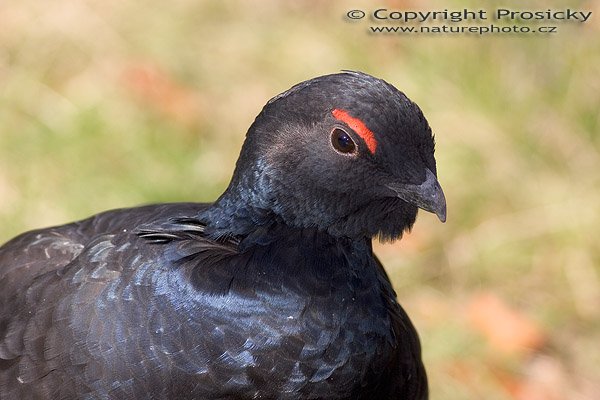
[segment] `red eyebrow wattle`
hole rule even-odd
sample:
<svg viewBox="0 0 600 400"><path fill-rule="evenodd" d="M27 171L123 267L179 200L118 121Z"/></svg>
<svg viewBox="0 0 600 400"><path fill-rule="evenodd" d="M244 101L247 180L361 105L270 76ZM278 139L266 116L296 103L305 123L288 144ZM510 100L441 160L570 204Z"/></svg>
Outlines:
<svg viewBox="0 0 600 400"><path fill-rule="evenodd" d="M377 147L377 141L374 134L366 125L363 121L357 118L351 116L347 111L340 109L335 109L331 112L336 119L345 123L361 137L365 142L369 151L374 155Z"/></svg>

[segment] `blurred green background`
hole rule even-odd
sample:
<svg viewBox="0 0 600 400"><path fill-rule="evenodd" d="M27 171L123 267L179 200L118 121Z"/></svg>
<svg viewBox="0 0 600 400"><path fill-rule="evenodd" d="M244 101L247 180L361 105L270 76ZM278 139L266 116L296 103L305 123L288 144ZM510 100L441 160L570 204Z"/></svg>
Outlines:
<svg viewBox="0 0 600 400"><path fill-rule="evenodd" d="M421 106L436 134L439 177L448 199L448 222L441 225L433 215L422 213L411 235L394 244L376 245L400 298L421 334L433 399L592 399L600 394L600 198L600 1L561 1L549 6L543 1L316 1L171 1L60 0L0 2L0 243L23 231L82 218L105 209L164 201L212 201L227 185L246 130L266 100L305 78L346 69L358 69L390 81ZM554 23L560 32L549 35L374 35L368 33L369 21L347 21L344 14L351 9L373 10L380 7L399 10L492 9L498 6L516 9L577 9L595 12L587 23Z"/></svg>

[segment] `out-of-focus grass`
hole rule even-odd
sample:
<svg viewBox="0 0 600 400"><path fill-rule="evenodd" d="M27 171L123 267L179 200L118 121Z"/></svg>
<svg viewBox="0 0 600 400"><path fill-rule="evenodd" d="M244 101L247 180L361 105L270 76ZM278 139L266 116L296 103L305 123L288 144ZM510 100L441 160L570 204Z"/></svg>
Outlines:
<svg viewBox="0 0 600 400"><path fill-rule="evenodd" d="M376 36L366 33L367 21L348 22L342 16L350 8L373 9L365 0L352 7L341 1L266 2L216 1L133 2L56 0L51 4L28 0L0 6L0 242L22 231L81 218L106 209L162 201L212 201L227 185L247 127L267 99L301 80L342 69L360 69L392 82L420 105L436 133L438 172L448 200L448 222L442 226L432 215L422 214L412 234L397 244L377 246L401 299L420 330L434 399L484 398L488 399L539 398L584 398L598 392L600 356L600 227L600 36L597 15L584 25L559 24L560 33L550 36ZM545 347L527 351L502 353L471 321L470 309L479 292L492 293L538 328L545 337ZM410 6L428 10L450 8L447 2L421 1ZM570 1L570 7L600 12L597 2ZM452 6L493 9L496 4L470 1ZM527 1L512 8L548 8L545 2ZM407 7L407 3L387 2L387 8Z"/></svg>

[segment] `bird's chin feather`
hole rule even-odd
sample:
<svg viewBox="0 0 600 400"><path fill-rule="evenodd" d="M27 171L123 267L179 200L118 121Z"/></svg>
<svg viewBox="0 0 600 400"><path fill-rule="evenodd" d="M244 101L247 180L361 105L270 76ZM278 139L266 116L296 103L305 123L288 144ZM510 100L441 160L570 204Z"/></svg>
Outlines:
<svg viewBox="0 0 600 400"><path fill-rule="evenodd" d="M410 233L412 229L412 225L411 225L398 232L386 232L380 231L376 236L380 243L391 243L401 239L405 231Z"/></svg>
<svg viewBox="0 0 600 400"><path fill-rule="evenodd" d="M410 216L404 216L405 218L397 221L397 225L392 225L386 226L379 230L376 235L379 241L383 243L390 243L395 241L400 240L405 232L410 232L413 226L416 219L416 211L414 217L410 218Z"/></svg>
<svg viewBox="0 0 600 400"><path fill-rule="evenodd" d="M417 211L417 207L398 198L383 198L371 202L344 218L337 221L327 228L328 233L335 236L344 236L352 238L361 237L366 237L370 238L377 237L382 241L389 242L397 240L401 238L404 232L411 229L416 219Z"/></svg>

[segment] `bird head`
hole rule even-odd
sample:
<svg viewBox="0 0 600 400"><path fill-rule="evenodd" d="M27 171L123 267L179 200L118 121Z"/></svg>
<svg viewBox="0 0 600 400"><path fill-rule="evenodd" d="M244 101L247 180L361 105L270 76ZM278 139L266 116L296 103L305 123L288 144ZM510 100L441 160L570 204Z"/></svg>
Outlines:
<svg viewBox="0 0 600 400"><path fill-rule="evenodd" d="M429 125L418 106L387 82L359 72L343 72L308 80L271 99L262 110L249 130L230 186L217 204L226 204L232 215L260 215L253 222L260 224L262 218L275 217L291 227L302 228L315 227L335 236L397 238L415 222L418 208L435 213L443 223L446 218L446 204L443 192L437 180L434 141Z"/></svg>

